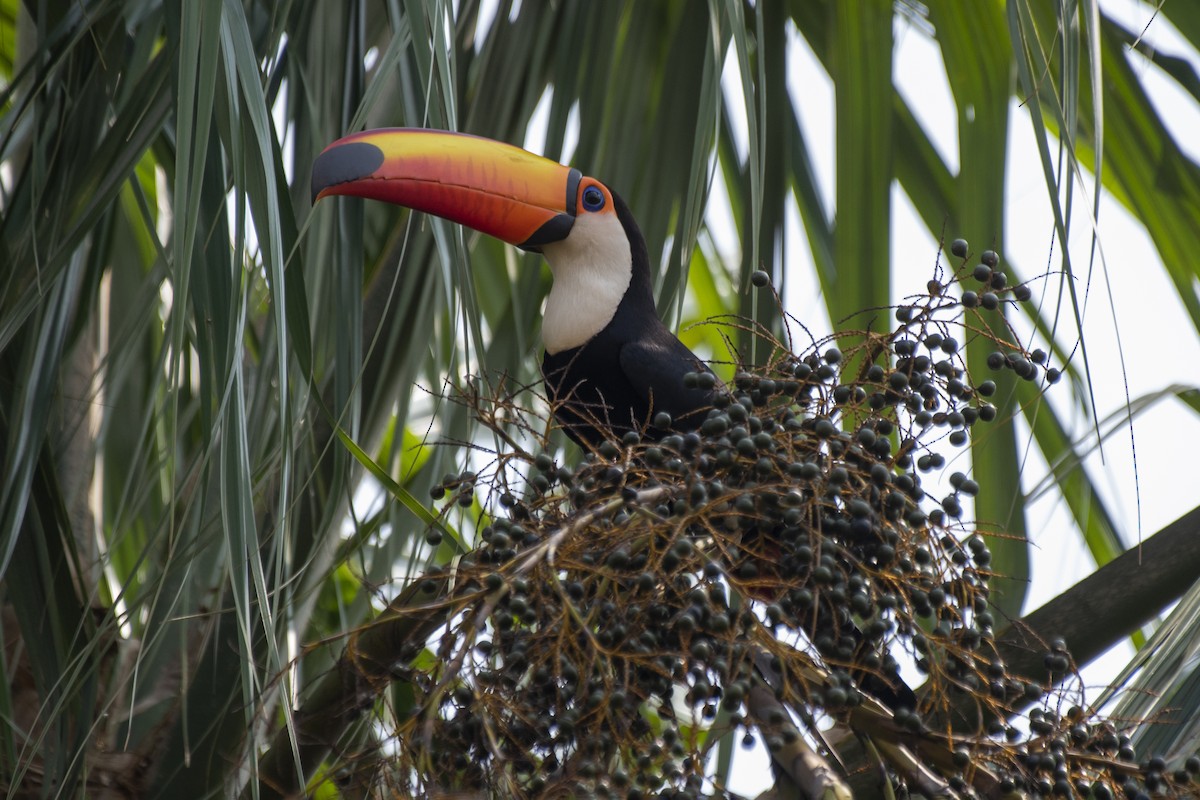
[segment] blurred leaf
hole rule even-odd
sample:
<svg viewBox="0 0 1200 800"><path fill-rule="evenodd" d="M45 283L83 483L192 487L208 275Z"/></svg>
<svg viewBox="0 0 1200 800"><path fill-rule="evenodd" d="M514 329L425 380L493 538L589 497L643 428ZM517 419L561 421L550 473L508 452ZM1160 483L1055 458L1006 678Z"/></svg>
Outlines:
<svg viewBox="0 0 1200 800"><path fill-rule="evenodd" d="M399 484L382 468L378 465L339 428L338 433L339 440L385 489L396 498L420 521L426 526L437 530L447 536L458 545L460 551L464 552L469 548L459 535L445 526L439 518L435 516L427 509L407 490Z"/></svg>

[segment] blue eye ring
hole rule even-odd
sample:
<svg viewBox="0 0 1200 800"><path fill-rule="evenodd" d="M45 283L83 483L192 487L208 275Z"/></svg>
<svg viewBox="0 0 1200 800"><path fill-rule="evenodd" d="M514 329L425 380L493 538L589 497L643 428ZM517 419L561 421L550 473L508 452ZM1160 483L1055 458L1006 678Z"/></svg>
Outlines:
<svg viewBox="0 0 1200 800"><path fill-rule="evenodd" d="M582 200L585 210L590 211L599 211L605 206L605 195L596 185L592 185L585 188L582 193Z"/></svg>

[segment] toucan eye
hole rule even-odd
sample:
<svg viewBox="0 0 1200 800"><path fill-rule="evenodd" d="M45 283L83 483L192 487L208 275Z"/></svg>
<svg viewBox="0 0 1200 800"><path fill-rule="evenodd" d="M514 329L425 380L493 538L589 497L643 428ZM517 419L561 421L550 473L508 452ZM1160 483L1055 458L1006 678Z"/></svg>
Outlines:
<svg viewBox="0 0 1200 800"><path fill-rule="evenodd" d="M605 203L605 198L603 193L597 186L589 186L584 189L582 197L584 208L589 211L598 211L604 207Z"/></svg>

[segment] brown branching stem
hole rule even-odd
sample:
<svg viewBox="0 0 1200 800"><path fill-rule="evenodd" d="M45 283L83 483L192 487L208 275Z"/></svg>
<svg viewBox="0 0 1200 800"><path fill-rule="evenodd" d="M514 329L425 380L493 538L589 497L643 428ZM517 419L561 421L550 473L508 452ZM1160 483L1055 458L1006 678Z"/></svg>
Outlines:
<svg viewBox="0 0 1200 800"><path fill-rule="evenodd" d="M771 749L771 757L776 769L784 773L803 792L803 796L823 800L849 800L853 797L849 788L831 764L807 744L798 730L787 721L786 711L771 689L759 682L751 690L747 699L747 710L760 728L788 734L779 747ZM774 724L768 722L772 717L780 718L786 721Z"/></svg>
<svg viewBox="0 0 1200 800"><path fill-rule="evenodd" d="M314 688L295 715L295 727L280 730L259 764L259 798L286 798L298 796L306 782L347 729L367 710L403 669L405 650L421 643L452 615L458 604L447 602L452 575L444 574L414 580L375 621L350 635L344 653L332 670ZM597 521L622 509L630 501L617 496L579 514L516 559L512 576L525 575L543 562L553 566L560 543ZM473 615L468 630L476 630L492 613L509 588L507 582L489 594ZM434 701L458 675L474 637L469 634L462 644L433 694ZM655 487L637 492L634 503L655 503L667 495L668 487Z"/></svg>

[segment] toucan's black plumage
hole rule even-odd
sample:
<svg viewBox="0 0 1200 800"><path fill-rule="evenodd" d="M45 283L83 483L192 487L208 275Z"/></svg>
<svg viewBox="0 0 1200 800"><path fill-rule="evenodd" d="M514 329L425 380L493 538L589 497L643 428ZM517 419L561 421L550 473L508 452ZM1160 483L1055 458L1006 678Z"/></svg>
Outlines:
<svg viewBox="0 0 1200 800"><path fill-rule="evenodd" d="M699 426L705 411L713 406L713 390L685 387L685 374L710 371L659 319L653 298L647 248L634 217L622 199L610 190L616 213L629 243L632 260L631 282L610 323L583 345L553 354L547 352L543 361L543 374L557 417L571 438L581 444L593 444L635 429L657 439L666 432L653 425L655 416L664 411L671 417L673 430L691 430Z"/></svg>

